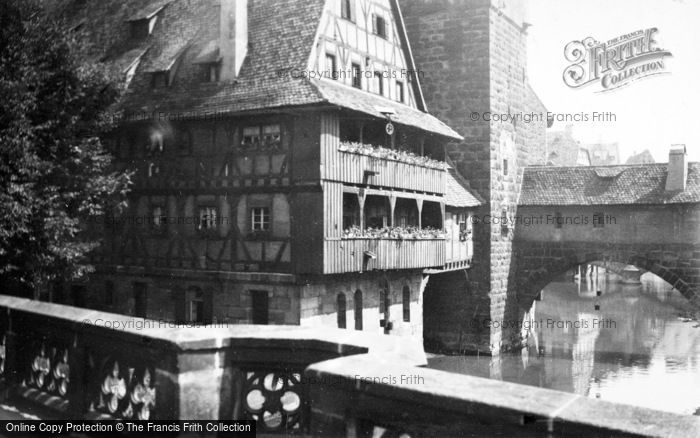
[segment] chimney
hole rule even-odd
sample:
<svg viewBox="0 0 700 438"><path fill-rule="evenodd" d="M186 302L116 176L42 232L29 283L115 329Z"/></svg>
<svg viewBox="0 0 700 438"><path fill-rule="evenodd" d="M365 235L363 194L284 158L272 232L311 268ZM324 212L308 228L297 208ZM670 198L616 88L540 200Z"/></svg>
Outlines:
<svg viewBox="0 0 700 438"><path fill-rule="evenodd" d="M248 43L248 0L221 0L220 17L219 52L222 57L220 79L223 81L230 81L236 79L240 71L244 59L247 53Z"/></svg>
<svg viewBox="0 0 700 438"><path fill-rule="evenodd" d="M683 191L686 187L688 168L686 148L685 145L673 145L669 154L669 161L667 170L666 191Z"/></svg>

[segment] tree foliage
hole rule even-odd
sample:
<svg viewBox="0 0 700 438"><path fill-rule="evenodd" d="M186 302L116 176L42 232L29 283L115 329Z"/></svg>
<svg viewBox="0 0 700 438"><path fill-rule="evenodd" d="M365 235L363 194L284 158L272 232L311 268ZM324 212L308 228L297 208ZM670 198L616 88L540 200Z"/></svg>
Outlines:
<svg viewBox="0 0 700 438"><path fill-rule="evenodd" d="M100 138L112 128L109 117L104 117L120 96L120 86L99 63L87 64L86 49L63 24L44 12L37 4L23 0L0 0L0 212L0 278L6 291L8 287L19 287L25 291L34 290L47 282L60 278L77 278L92 270L87 255L99 244L99 235L90 232L89 218L101 216L105 211L119 205L130 185L130 174L115 171L111 166L112 158Z"/></svg>

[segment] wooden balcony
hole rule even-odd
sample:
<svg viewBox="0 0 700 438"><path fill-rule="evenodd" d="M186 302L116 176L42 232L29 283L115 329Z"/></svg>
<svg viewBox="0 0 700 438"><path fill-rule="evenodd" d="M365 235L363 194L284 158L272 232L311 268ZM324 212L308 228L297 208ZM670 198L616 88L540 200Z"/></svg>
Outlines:
<svg viewBox="0 0 700 438"><path fill-rule="evenodd" d="M371 270L413 269L435 268L444 266L446 261L446 250L445 239L422 239L418 240L400 239L345 238L334 240L326 240L324 251L324 274L331 274L354 272L361 272Z"/></svg>
<svg viewBox="0 0 700 438"><path fill-rule="evenodd" d="M446 187L445 170L429 166L405 162L390 158L378 158L364 154L337 149L327 154L325 158L323 178L329 180L352 184L359 184L438 194L445 194Z"/></svg>

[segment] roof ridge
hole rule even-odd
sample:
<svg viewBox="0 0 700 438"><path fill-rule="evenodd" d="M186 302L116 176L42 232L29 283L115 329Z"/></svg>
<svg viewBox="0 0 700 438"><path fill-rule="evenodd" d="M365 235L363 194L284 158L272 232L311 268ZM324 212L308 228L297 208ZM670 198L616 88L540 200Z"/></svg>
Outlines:
<svg viewBox="0 0 700 438"><path fill-rule="evenodd" d="M532 169L585 169L591 170L603 168L624 168L647 167L663 165L669 164L664 162L665 163L653 163L631 164L600 165L590 166L558 166L536 165L527 166L524 168L525 170ZM687 164L696 164L696 162L690 162Z"/></svg>

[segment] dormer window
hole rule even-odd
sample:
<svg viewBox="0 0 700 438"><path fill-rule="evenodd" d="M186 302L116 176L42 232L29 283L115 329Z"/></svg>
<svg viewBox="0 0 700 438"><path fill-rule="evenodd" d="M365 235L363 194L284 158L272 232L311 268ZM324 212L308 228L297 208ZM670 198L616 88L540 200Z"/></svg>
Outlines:
<svg viewBox="0 0 700 438"><path fill-rule="evenodd" d="M341 0L341 18L354 22L354 0Z"/></svg>
<svg viewBox="0 0 700 438"><path fill-rule="evenodd" d="M156 17L152 18L154 19L148 20L144 19L142 20L130 21L130 37L133 39L142 39L147 37L151 34L153 29L155 25Z"/></svg>
<svg viewBox="0 0 700 438"><path fill-rule="evenodd" d="M387 39L386 22L383 16L377 14L373 14L372 18L373 26L373 33L378 36L384 39Z"/></svg>
<svg viewBox="0 0 700 438"><path fill-rule="evenodd" d="M221 65L218 61L217 63L202 64L202 78L203 82L218 82L220 79Z"/></svg>
<svg viewBox="0 0 700 438"><path fill-rule="evenodd" d="M212 40L205 45L192 63L197 64L200 66L202 73L201 77L203 82L218 82L220 78L222 66L222 58L220 55L220 51L217 40Z"/></svg>
<svg viewBox="0 0 700 438"><path fill-rule="evenodd" d="M168 73L164 71L152 72L152 88L163 88L169 85L168 77Z"/></svg>
<svg viewBox="0 0 700 438"><path fill-rule="evenodd" d="M145 38L152 34L158 18L158 14L171 2L167 1L159 4L149 5L137 11L127 19L130 26L130 38L139 39Z"/></svg>

